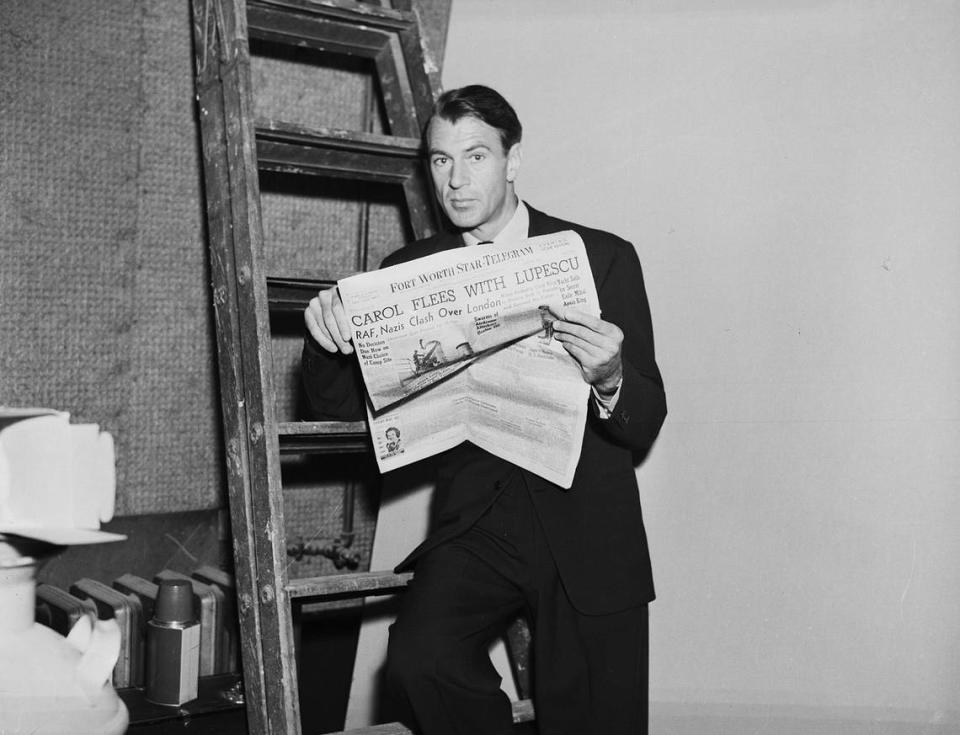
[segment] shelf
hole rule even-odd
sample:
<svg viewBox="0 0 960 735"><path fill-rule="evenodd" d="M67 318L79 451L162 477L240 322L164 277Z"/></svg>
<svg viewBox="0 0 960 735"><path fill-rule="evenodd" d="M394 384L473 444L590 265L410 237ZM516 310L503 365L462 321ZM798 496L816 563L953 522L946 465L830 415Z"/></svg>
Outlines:
<svg viewBox="0 0 960 735"><path fill-rule="evenodd" d="M241 678L239 674L223 674L199 678L198 697L190 702L177 706L158 705L148 701L143 688L127 688L116 690L130 713L129 733L158 735L188 731L193 732L198 730L211 735L226 735L238 732L246 732L246 721Z"/></svg>

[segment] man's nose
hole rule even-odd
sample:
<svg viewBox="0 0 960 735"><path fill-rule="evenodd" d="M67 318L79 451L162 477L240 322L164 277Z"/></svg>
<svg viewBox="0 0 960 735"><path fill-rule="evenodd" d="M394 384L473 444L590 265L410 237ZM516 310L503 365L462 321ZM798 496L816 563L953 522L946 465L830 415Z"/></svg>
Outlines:
<svg viewBox="0 0 960 735"><path fill-rule="evenodd" d="M454 162L451 167L451 171L450 175L449 184L451 188L456 189L460 188L468 183L468 178L465 164Z"/></svg>

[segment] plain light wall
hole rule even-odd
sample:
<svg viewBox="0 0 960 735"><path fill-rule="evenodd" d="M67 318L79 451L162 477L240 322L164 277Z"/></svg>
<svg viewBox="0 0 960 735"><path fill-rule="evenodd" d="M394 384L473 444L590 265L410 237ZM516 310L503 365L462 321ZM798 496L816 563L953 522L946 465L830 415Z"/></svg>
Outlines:
<svg viewBox="0 0 960 735"><path fill-rule="evenodd" d="M494 86L513 101L526 128L519 194L550 213L616 232L634 242L643 261L670 413L659 441L639 474L659 596L651 608L651 690L653 719L705 714L696 731L721 731L716 718L752 715L760 732L778 717L841 722L897 721L908 730L960 722L960 367L960 3L943 1L653 0L454 0L443 72L445 89L476 81Z"/></svg>

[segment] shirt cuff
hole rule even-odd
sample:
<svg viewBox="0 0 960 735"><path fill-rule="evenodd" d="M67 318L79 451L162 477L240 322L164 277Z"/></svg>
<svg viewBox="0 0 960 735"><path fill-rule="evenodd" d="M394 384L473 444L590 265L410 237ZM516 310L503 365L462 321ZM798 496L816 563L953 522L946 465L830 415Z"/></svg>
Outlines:
<svg viewBox="0 0 960 735"><path fill-rule="evenodd" d="M612 395L602 396L593 385L591 391L594 398L594 402L598 418L605 420L611 417L618 401L622 387L622 377L617 386L615 391Z"/></svg>

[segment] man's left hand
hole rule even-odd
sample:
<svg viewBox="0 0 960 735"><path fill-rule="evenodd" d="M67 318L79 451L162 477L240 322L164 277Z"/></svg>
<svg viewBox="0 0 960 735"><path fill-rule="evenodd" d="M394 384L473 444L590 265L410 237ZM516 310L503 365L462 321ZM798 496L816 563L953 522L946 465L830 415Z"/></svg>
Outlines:
<svg viewBox="0 0 960 735"><path fill-rule="evenodd" d="M574 309L566 309L562 317L553 322L554 336L579 365L585 381L592 385L602 394L614 393L619 385L622 377L622 364L621 351L623 339L623 331L614 324Z"/></svg>

